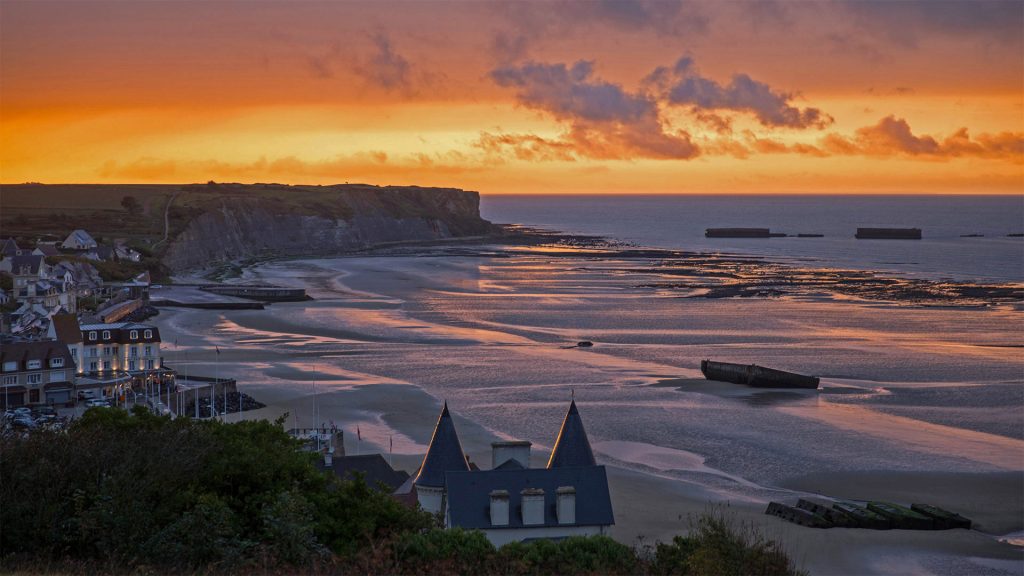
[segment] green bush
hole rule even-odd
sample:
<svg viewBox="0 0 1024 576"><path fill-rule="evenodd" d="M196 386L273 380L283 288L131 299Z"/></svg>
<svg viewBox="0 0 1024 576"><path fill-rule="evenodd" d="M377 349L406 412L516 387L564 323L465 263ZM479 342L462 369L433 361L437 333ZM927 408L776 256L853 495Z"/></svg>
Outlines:
<svg viewBox="0 0 1024 576"><path fill-rule="evenodd" d="M510 543L500 549L500 563L506 567L506 572L513 574L541 574L548 575L571 574L634 574L639 572L640 564L632 549L606 536L591 536L589 537L571 537L561 541L539 540L526 543Z"/></svg>
<svg viewBox="0 0 1024 576"><path fill-rule="evenodd" d="M701 515L696 521L691 533L686 536L676 536L670 544L661 543L657 545L652 570L654 574L697 576L795 576L802 574L793 564L778 542L767 539L755 527L747 525L737 526L720 510Z"/></svg>
<svg viewBox="0 0 1024 576"><path fill-rule="evenodd" d="M408 508L359 481L344 482L315 468L312 454L302 452L281 426L262 421L231 424L156 416L140 407L131 413L116 409L91 409L64 433L42 431L0 438L0 526L17 528L0 530L0 550L4 556L36 562L50 559L77 560L115 566L161 566L165 569L191 570L207 567L234 569L248 564L301 565L323 559L329 549L339 555L353 554L368 543L398 532L423 529L430 525L431 515Z"/></svg>

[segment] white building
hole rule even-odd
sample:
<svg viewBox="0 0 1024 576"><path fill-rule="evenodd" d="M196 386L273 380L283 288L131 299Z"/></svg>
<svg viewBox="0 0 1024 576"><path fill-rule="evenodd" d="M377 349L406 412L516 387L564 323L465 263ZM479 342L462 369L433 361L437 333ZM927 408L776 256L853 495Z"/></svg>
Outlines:
<svg viewBox="0 0 1024 576"><path fill-rule="evenodd" d="M70 233L68 237L64 241L61 246L65 249L76 250L87 250L97 248L97 243L93 237L83 229L77 229Z"/></svg>

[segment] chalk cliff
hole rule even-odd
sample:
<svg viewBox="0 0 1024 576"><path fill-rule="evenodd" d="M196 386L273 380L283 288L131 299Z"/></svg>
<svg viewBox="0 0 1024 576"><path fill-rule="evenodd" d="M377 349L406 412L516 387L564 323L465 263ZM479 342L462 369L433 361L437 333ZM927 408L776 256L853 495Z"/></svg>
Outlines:
<svg viewBox="0 0 1024 576"><path fill-rule="evenodd" d="M221 261L272 255L331 255L391 242L422 241L489 234L492 230L491 224L479 216L479 193L450 188L380 187L361 185L326 186L283 189L276 195L268 195L264 188L261 194L224 194L181 217L188 222L170 241L163 255L163 263L173 271L202 267Z"/></svg>

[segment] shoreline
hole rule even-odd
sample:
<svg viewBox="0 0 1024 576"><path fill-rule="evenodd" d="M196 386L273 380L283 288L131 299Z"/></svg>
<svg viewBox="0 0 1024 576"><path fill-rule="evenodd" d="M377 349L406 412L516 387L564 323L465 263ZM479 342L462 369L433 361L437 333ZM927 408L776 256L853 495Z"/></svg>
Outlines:
<svg viewBox="0 0 1024 576"><path fill-rule="evenodd" d="M527 226L496 224L504 232L494 235L451 238L442 240L393 242L335 254L265 256L224 263L211 269L197 270L173 277L175 284L216 280L226 285L245 284L246 273L262 265L294 261L376 257L453 257L507 258L525 254L555 258L599 261L613 259L631 263L633 267L624 269L625 273L653 275L661 280L637 283L636 287L670 293L685 298L729 299L796 297L811 299L825 297L833 300L867 304L884 303L923 307L946 307L962 309L1006 308L1024 312L1024 282L968 282L914 277L875 270L824 266L804 266L795 259L726 252L715 253L630 246L601 236L571 234ZM223 276L224 268L233 269L233 276ZM460 250L473 246L476 250Z"/></svg>
<svg viewBox="0 0 1024 576"><path fill-rule="evenodd" d="M396 436L395 466L410 471L416 468L443 398L459 398L452 408L464 446L475 462L488 462L490 441L522 437L535 442L534 457L539 463L554 431L567 387L552 380L549 390L531 385L528 409L542 425L539 429L517 422L515 415L480 422L478 416L505 404L517 393L509 387L464 389L446 382L450 377L454 383L495 361L518 363L520 358L571 364L579 381L601 381L600 373L617 375L623 381L608 389L586 386L580 404L601 461L608 465L616 514L615 538L632 545L638 537L666 539L685 528L685 517L716 505L728 506L739 519L778 535L812 573L886 573L880 559L913 559L925 573L939 573L933 558L987 558L995 562L1024 562L1024 550L977 531L950 534L842 532L802 528L764 515L763 493L726 477L747 478L743 473L710 474L687 466L686 449L664 447L667 451L644 455L637 445L618 446L632 458L622 461L600 448L612 437L600 429L605 397L628 382L712 405L750 406L775 412L789 402L809 402L808 397L756 399L746 390L735 397L713 390L674 391L671 378L685 378L688 369L651 362L649 366L615 356L630 349L611 346L607 336L592 338L599 343L593 350L560 350L557 343L577 333L570 327L547 332L481 320L462 326L408 299L410 294L471 301L479 291L504 295L511 287L495 282L484 270L514 274L520 261L563 269L574 261L542 252L487 254L429 254L453 258L424 258L411 252L363 255L334 259L308 259L267 264L250 269L245 276L264 281L286 276L310 288L317 301L272 306L261 312L235 311L214 312L178 310L167 315L172 324L182 323L205 344L189 347L193 357L209 367L215 359L206 347L216 342L225 349L224 362L238 362L236 377L250 393L269 405L265 410L243 413L242 418L271 418L284 412L307 420L312 413L312 380L316 378L321 417L345 422L347 453L388 445L384 434ZM890 470L837 471L832 478L794 476L757 485L765 491L843 496L848 477L875 478L916 494L944 473L926 471L914 479ZM993 489L991 471L971 476L959 471L961 488L985 500L977 506L983 515L1008 498L1007 482ZM442 379L435 361L424 358L393 374L378 369L417 358L430 350L443 351L457 370ZM624 285L639 298L652 298L627 279ZM771 305L799 309L808 305L783 299ZM984 526L1015 527L1004 519L986 520ZM354 427L362 428L366 441L356 448ZM715 300L691 300L687 306L702 309ZM701 465L721 472L721 463L712 458ZM914 307L907 314L939 314ZM840 383L863 395L857 383ZM576 271L587 278L605 271ZM1007 348L991 348L993 354L1005 355ZM461 351L481 351L472 360ZM558 290L549 288L550 298L560 299ZM618 402L615 411L633 410ZM753 500L739 496L754 491Z"/></svg>

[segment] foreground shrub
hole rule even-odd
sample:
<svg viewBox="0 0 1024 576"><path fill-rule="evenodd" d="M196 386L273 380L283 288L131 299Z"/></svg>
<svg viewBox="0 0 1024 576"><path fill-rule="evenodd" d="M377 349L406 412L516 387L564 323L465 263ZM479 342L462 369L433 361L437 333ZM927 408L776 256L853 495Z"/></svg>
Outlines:
<svg viewBox="0 0 1024 576"><path fill-rule="evenodd" d="M762 533L752 526L737 525L720 511L704 514L695 520L694 528L688 536L676 536L670 544L659 543L656 548L652 572L656 574L698 576L755 576L766 575L795 576L800 574L778 542L766 539Z"/></svg>
<svg viewBox="0 0 1024 576"><path fill-rule="evenodd" d="M572 537L559 541L541 540L524 543L511 543L502 547L499 552L499 564L506 568L506 573L517 574L540 574L549 575L572 574L634 574L640 572L640 564L632 549L606 536L592 536L588 537Z"/></svg>
<svg viewBox="0 0 1024 576"><path fill-rule="evenodd" d="M344 482L315 468L313 455L302 451L281 426L263 421L231 424L156 416L141 407L130 413L115 409L91 409L65 433L42 431L0 438L0 552L5 558L79 560L113 566L158 566L185 570L210 567L228 570L251 565L305 565L323 558L329 551L342 555L353 554L367 543L393 532L418 531L430 526L431 516L408 508L359 481Z"/></svg>

